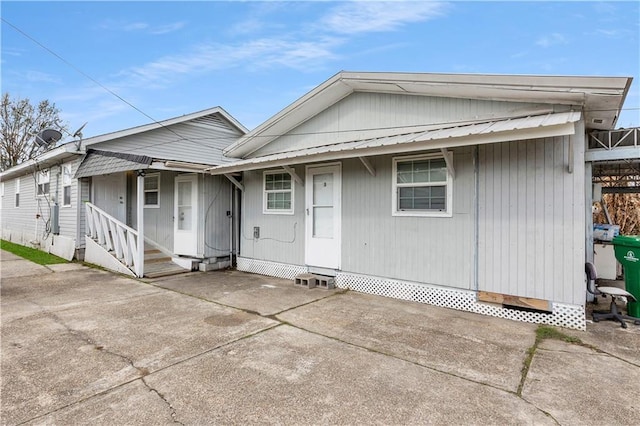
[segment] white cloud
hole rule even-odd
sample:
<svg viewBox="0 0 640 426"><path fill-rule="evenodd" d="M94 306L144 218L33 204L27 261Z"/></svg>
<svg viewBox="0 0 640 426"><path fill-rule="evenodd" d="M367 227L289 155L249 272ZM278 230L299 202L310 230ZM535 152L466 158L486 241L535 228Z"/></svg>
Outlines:
<svg viewBox="0 0 640 426"><path fill-rule="evenodd" d="M61 84L61 79L57 76L38 71L30 70L23 74L27 81L32 83L36 82L41 83L48 83Z"/></svg>
<svg viewBox="0 0 640 426"><path fill-rule="evenodd" d="M183 28L186 24L185 22L181 21L182 22L177 22L173 23L152 28L149 31L149 33L156 35L166 34L172 32L176 31Z"/></svg>
<svg viewBox="0 0 640 426"><path fill-rule="evenodd" d="M536 42L536 45L546 48L550 47L554 45L563 44L567 44L568 42L567 38L563 35L559 33L554 33L540 37Z"/></svg>
<svg viewBox="0 0 640 426"><path fill-rule="evenodd" d="M370 32L392 31L408 23L422 22L442 15L447 7L447 3L428 1L394 1L380 2L354 1L336 7L327 15L322 18L320 24L329 31L345 34L352 34Z"/></svg>
<svg viewBox="0 0 640 426"><path fill-rule="evenodd" d="M148 28L149 28L149 24L142 22L135 22L133 23L125 24L121 29L125 31L135 31L144 30Z"/></svg>
<svg viewBox="0 0 640 426"><path fill-rule="evenodd" d="M21 49L10 47L2 46L2 56L8 55L11 56L17 56L15 57L22 56L22 54L27 51L25 49Z"/></svg>
<svg viewBox="0 0 640 426"><path fill-rule="evenodd" d="M111 31L136 32L143 32L154 35L166 34L181 29L187 24L182 21L161 25L152 25L146 22L133 22L106 20L100 27L101 29Z"/></svg>
<svg viewBox="0 0 640 426"><path fill-rule="evenodd" d="M190 74L244 66L250 69L270 67L278 65L303 71L319 64L326 60L337 58L332 49L341 43L341 39L331 38L324 38L312 41L304 40L294 40L271 38L265 38L232 45L226 45L214 43L201 45L184 54L166 56L141 66L125 70L119 75L125 77L130 85L137 85L142 83L163 86L177 77Z"/></svg>

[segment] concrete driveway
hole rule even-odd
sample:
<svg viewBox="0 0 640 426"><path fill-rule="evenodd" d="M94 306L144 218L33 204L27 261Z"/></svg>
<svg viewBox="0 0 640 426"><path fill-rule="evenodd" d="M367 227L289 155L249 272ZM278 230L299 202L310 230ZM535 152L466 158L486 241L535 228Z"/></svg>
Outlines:
<svg viewBox="0 0 640 426"><path fill-rule="evenodd" d="M640 326L624 330L612 323L589 324L587 332L562 331L581 339L583 345L545 339L537 346L526 375L522 368L535 341L536 326L414 303L349 292L296 288L290 281L230 271L189 274L143 282L75 264L40 267L2 251L1 288L2 351L1 424L228 424L232 423L323 424L640 424Z"/></svg>

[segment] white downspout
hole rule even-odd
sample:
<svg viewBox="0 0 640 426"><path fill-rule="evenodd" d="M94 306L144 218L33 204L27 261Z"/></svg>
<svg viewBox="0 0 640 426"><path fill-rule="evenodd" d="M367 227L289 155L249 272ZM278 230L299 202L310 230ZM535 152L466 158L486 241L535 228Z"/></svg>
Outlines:
<svg viewBox="0 0 640 426"><path fill-rule="evenodd" d="M234 237L233 234L234 228L233 226L235 213L233 209L234 191L234 185L230 182L228 182L230 189L229 220L229 252L230 255L229 264L231 267L233 264L233 241ZM222 184L222 179L220 179L220 184Z"/></svg>
<svg viewBox="0 0 640 426"><path fill-rule="evenodd" d="M137 178L137 228L138 232L137 245L137 251L136 274L140 279L144 274L144 175L144 171L138 171Z"/></svg>

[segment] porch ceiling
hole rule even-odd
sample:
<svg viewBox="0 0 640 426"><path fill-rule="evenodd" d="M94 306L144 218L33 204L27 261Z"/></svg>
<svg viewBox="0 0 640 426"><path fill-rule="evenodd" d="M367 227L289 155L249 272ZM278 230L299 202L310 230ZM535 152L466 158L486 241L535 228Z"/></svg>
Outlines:
<svg viewBox="0 0 640 426"><path fill-rule="evenodd" d="M145 169L149 168L152 162L152 158L144 156L105 151L95 150L89 149L83 159L76 172L75 177L79 178L128 171Z"/></svg>
<svg viewBox="0 0 640 426"><path fill-rule="evenodd" d="M575 122L580 120L581 112L563 112L483 122L461 126L437 128L425 131L403 134L308 148L242 160L208 169L211 174L223 174L246 170L252 170L296 164L378 155L401 153L510 141L575 134Z"/></svg>

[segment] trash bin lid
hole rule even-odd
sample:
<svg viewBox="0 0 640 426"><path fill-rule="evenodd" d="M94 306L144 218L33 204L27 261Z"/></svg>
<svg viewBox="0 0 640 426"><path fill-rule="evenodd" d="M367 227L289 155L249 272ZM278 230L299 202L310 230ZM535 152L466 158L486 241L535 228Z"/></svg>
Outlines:
<svg viewBox="0 0 640 426"><path fill-rule="evenodd" d="M632 247L636 247L640 248L640 235L619 235L614 237L612 241L613 245L618 245Z"/></svg>

